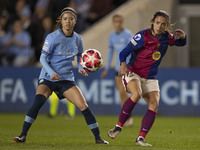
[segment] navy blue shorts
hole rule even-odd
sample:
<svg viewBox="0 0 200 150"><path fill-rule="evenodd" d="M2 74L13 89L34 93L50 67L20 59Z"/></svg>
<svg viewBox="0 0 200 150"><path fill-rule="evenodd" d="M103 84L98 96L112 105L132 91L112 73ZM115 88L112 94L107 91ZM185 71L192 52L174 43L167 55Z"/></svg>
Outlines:
<svg viewBox="0 0 200 150"><path fill-rule="evenodd" d="M74 86L76 86L76 83L73 81L64 80L53 82L45 79L41 79L38 81L38 85L44 85L48 86L52 93L54 91L58 97L60 99L66 98L63 96L63 93L69 89Z"/></svg>
<svg viewBox="0 0 200 150"><path fill-rule="evenodd" d="M115 76L120 76L117 70L115 73Z"/></svg>

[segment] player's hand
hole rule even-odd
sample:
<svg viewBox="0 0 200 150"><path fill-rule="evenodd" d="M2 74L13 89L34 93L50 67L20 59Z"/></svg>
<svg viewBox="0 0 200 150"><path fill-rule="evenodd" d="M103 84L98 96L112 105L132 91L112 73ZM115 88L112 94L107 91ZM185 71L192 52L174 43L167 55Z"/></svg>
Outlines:
<svg viewBox="0 0 200 150"><path fill-rule="evenodd" d="M81 75L88 76L87 72L83 69L82 69L80 70L79 71L79 72Z"/></svg>
<svg viewBox="0 0 200 150"><path fill-rule="evenodd" d="M125 62L122 62L120 67L119 70L119 75L121 76L127 74L128 74L127 66Z"/></svg>
<svg viewBox="0 0 200 150"><path fill-rule="evenodd" d="M104 70L101 75L101 78L105 78L107 76L108 72L108 70Z"/></svg>
<svg viewBox="0 0 200 150"><path fill-rule="evenodd" d="M185 35L184 31L180 29L176 29L174 32L174 35L179 38L184 39L185 39Z"/></svg>
<svg viewBox="0 0 200 150"><path fill-rule="evenodd" d="M63 78L61 76L55 73L55 75L54 73L51 77L51 80L60 80L60 78Z"/></svg>

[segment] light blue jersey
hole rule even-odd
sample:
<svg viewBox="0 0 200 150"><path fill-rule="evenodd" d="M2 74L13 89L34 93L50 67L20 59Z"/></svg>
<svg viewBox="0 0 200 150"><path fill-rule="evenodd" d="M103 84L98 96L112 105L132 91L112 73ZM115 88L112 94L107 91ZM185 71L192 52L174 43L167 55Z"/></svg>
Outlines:
<svg viewBox="0 0 200 150"><path fill-rule="evenodd" d="M115 69L118 73L118 71L120 67L119 53L123 50L130 41L132 39L133 35L131 31L127 29L123 29L121 33L119 34L115 33L117 32L112 32L109 37L109 48L107 60L107 65L106 63L105 69L108 70L110 66L112 59L114 50L116 53L116 64ZM128 57L127 59L127 63L128 61L130 57Z"/></svg>
<svg viewBox="0 0 200 150"><path fill-rule="evenodd" d="M52 33L48 34L45 40L42 50L41 58L40 59L43 66L42 70L41 71L39 79L45 79L54 82L58 80L51 80L51 76L56 73L63 77L59 80L65 80L74 81L74 74L72 70L73 68L72 60L73 61L75 56L77 56L77 61L79 70L83 68L80 66L79 59L83 50L83 44L81 36L75 32L73 32L73 36L67 37L60 28Z"/></svg>

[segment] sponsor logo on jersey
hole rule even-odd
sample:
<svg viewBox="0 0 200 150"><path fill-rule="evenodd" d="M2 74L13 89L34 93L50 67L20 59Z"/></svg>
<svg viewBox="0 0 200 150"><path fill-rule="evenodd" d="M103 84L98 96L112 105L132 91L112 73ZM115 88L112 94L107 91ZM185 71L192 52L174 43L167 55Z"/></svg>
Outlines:
<svg viewBox="0 0 200 150"><path fill-rule="evenodd" d="M47 39L44 44L47 45L49 44Z"/></svg>
<svg viewBox="0 0 200 150"><path fill-rule="evenodd" d="M45 51L49 50L48 49L48 44L49 44L48 40L45 40L44 44L42 49Z"/></svg>
<svg viewBox="0 0 200 150"><path fill-rule="evenodd" d="M159 48L161 44L159 42L157 45L157 48Z"/></svg>
<svg viewBox="0 0 200 150"><path fill-rule="evenodd" d="M129 72L128 75L128 77L133 77L134 76L134 72Z"/></svg>
<svg viewBox="0 0 200 150"><path fill-rule="evenodd" d="M155 51L152 56L153 60L159 60L161 56L161 53L159 51Z"/></svg>
<svg viewBox="0 0 200 150"><path fill-rule="evenodd" d="M121 37L120 42L124 42L125 40L126 39L122 38Z"/></svg>
<svg viewBox="0 0 200 150"><path fill-rule="evenodd" d="M141 39L141 34L136 34L134 38L137 42L138 41Z"/></svg>
<svg viewBox="0 0 200 150"><path fill-rule="evenodd" d="M131 42L134 46L137 45L137 42L133 39L132 38Z"/></svg>
<svg viewBox="0 0 200 150"><path fill-rule="evenodd" d="M44 45L42 49L46 51L48 50L48 47Z"/></svg>

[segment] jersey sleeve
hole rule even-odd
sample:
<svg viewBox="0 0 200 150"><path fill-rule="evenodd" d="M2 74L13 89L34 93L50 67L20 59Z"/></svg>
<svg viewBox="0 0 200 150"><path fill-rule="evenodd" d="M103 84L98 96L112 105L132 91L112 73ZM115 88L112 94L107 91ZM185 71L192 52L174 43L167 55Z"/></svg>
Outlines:
<svg viewBox="0 0 200 150"><path fill-rule="evenodd" d="M187 41L187 37L185 37L185 39L178 38L173 35L174 34L169 33L169 45L172 46L174 45L179 46L184 46L185 45Z"/></svg>
<svg viewBox="0 0 200 150"><path fill-rule="evenodd" d="M131 52L138 50L142 47L143 47L144 43L144 38L142 32L138 32L131 40L129 43L120 53L119 60L120 58L120 65L122 62L126 62L126 58L131 54Z"/></svg>
<svg viewBox="0 0 200 150"><path fill-rule="evenodd" d="M50 66L47 60L47 55L44 53L42 53L40 57L40 61L43 66L46 70L50 76L50 77L54 74L56 73Z"/></svg>
<svg viewBox="0 0 200 150"><path fill-rule="evenodd" d="M109 40L109 48L107 58L107 62L105 68L107 70L108 70L112 61L114 48L113 49L112 39L111 41L112 37L110 35Z"/></svg>
<svg viewBox="0 0 200 150"><path fill-rule="evenodd" d="M47 60L48 55L52 52L53 46L53 37L51 35L47 35L47 36L44 43L42 48L42 52L40 57L40 61L43 66L47 71L50 76L51 76L56 73L50 66Z"/></svg>
<svg viewBox="0 0 200 150"><path fill-rule="evenodd" d="M131 40L128 45L133 51L136 50L141 49L139 48L143 47L144 43L144 37L142 33L143 32L138 32Z"/></svg>
<svg viewBox="0 0 200 150"><path fill-rule="evenodd" d="M50 52L51 54L51 52L53 48L53 39L52 35L49 34L49 36L48 34L43 45L42 49L42 53L46 54L47 56Z"/></svg>
<svg viewBox="0 0 200 150"><path fill-rule="evenodd" d="M81 65L80 64L80 60L79 62L82 52L83 54L83 41L81 36L80 35L78 39L77 37L77 43L78 49L77 60L78 70L79 70L83 69Z"/></svg>

